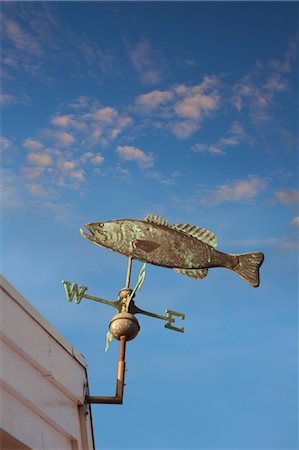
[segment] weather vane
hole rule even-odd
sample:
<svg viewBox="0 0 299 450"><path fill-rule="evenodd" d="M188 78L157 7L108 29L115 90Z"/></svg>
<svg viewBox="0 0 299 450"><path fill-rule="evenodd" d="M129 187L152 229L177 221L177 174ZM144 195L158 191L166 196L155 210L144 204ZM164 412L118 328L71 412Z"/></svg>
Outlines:
<svg viewBox="0 0 299 450"><path fill-rule="evenodd" d="M120 404L123 400L123 394L125 370L125 358L126 342L135 338L139 332L140 327L135 315L142 314L165 321L165 328L184 333L184 328L174 326L175 318L184 320L185 314L170 310L165 310L166 315L162 315L143 310L136 306L134 300L136 293L142 286L145 276L145 269L146 263L164 267L171 268L177 272L192 278L199 279L206 277L210 268L219 267L228 268L237 274L254 287L259 287L259 269L264 259L263 253L257 252L236 255L223 253L214 249L217 244L216 236L211 232L203 228L186 224L175 224L171 225L164 219L155 215L147 215L144 220L118 219L105 222L94 222L85 225L91 234L80 230L81 235L95 244L119 253L128 257L128 264L125 287L119 291L117 300L107 300L86 294L88 287L65 281L63 282L68 302L75 298L75 303L79 304L83 298L111 306L117 310L117 314L112 318L107 335L106 351L113 337L120 341L120 352L117 377L116 393L115 397L97 397L88 395L86 401L90 403L109 403ZM130 283L133 259L144 262L139 274L137 283L134 289L130 289Z"/></svg>

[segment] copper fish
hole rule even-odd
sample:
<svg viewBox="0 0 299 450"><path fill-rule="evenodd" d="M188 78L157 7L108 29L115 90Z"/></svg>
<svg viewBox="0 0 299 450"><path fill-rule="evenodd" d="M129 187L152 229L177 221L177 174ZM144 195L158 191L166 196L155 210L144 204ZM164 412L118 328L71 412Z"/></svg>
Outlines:
<svg viewBox="0 0 299 450"><path fill-rule="evenodd" d="M177 272L199 280L207 275L209 268L222 267L232 270L254 287L259 287L259 269L264 259L263 253L254 252L236 255L223 253L214 249L217 244L216 237L213 233L203 228L186 224L177 224L169 225L165 219L155 215L148 215L144 220L118 219L105 222L95 222L84 225L90 230L91 235L80 229L81 235L96 244L132 258L144 262L173 269Z"/></svg>

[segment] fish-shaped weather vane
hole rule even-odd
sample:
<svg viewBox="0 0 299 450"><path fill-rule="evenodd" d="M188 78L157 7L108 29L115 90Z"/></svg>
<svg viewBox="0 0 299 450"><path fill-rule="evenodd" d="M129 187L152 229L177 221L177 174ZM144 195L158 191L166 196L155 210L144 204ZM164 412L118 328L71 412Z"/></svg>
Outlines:
<svg viewBox="0 0 299 450"><path fill-rule="evenodd" d="M86 403L100 403L121 404L123 400L123 395L125 375L125 356L126 342L135 338L139 332L140 327L135 315L140 314L165 321L165 328L182 333L184 332L184 327L175 326L176 319L185 320L185 314L168 309L165 310L165 316L141 309L135 303L135 294L141 287L145 277L145 267L147 263L170 268L181 274L197 279L202 279L207 275L210 268L217 267L224 267L233 271L254 287L259 286L259 269L264 259L263 253L255 252L233 255L214 250L217 244L215 235L206 229L186 224L175 224L171 225L164 219L155 215L147 215L144 220L126 219L117 219L106 222L93 222L85 225L90 232L90 234L80 230L82 236L96 244L124 255L128 257L126 284L118 293L118 299L113 301L86 294L88 287L67 281L62 281L69 303L75 297L75 303L79 304L83 298L105 304L117 309L118 313L112 319L109 325L106 342L106 351L113 337L120 341L120 352L117 375L116 392L115 397L101 396L86 396ZM137 283L134 289L130 289L130 278L133 259L144 262L139 274Z"/></svg>
<svg viewBox="0 0 299 450"><path fill-rule="evenodd" d="M117 219L106 222L93 222L85 225L91 234L86 233L81 229L81 235L97 245L107 248L136 260L173 269L179 273L197 279L203 279L208 273L208 269L216 267L223 267L233 271L254 287L259 287L259 269L264 259L263 252L254 252L242 254L229 254L221 252L215 249L217 243L216 236L211 232L203 228L186 224L175 224L171 225L164 219L155 215L147 215L144 220L126 219Z"/></svg>

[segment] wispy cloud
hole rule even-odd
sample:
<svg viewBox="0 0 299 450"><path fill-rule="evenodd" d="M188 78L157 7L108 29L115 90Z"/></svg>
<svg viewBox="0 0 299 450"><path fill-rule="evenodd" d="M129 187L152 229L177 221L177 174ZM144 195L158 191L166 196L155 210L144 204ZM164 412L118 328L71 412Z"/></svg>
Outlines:
<svg viewBox="0 0 299 450"><path fill-rule="evenodd" d="M38 38L31 33L23 29L20 24L15 21L11 19L6 17L3 21L3 33L17 50L19 50L22 52L29 53L37 57L41 56L44 53L40 45Z"/></svg>
<svg viewBox="0 0 299 450"><path fill-rule="evenodd" d="M224 155L225 153L220 144L210 144L202 143L198 143L191 147L195 153L209 153L215 155Z"/></svg>
<svg viewBox="0 0 299 450"><path fill-rule="evenodd" d="M257 176L252 176L248 178L243 180L239 180L229 184L223 184L211 191L201 196L201 203L207 206L211 206L222 203L227 202L235 202L246 201L254 198L258 195L265 189L266 185L266 180Z"/></svg>
<svg viewBox="0 0 299 450"><path fill-rule="evenodd" d="M129 57L131 61L133 66L142 82L145 84L152 85L158 84L162 79L162 71L158 66L157 59L149 41L150 40L144 39L139 41L134 45L129 48Z"/></svg>
<svg viewBox="0 0 299 450"><path fill-rule="evenodd" d="M120 159L124 161L135 161L142 168L149 168L153 166L153 156L140 149L136 147L130 146L118 146L117 148L117 152L119 156Z"/></svg>
<svg viewBox="0 0 299 450"><path fill-rule="evenodd" d="M299 191L293 190L282 190L284 191L280 191L276 192L276 197L280 203L289 204L289 203L298 202L299 200Z"/></svg>
<svg viewBox="0 0 299 450"><path fill-rule="evenodd" d="M257 61L253 70L252 70L242 78L238 80L233 88L232 102L239 113L245 109L248 110L249 116L254 124L258 124L270 121L272 112L271 108L275 103L277 96L289 89L289 80L288 76L291 71L296 55L296 43L293 39L289 44L284 56L281 60L261 61Z"/></svg>
<svg viewBox="0 0 299 450"><path fill-rule="evenodd" d="M20 104L28 104L30 100L28 95L24 94L19 94L17 95L13 94L1 93L0 96L0 105L2 106L6 106Z"/></svg>
<svg viewBox="0 0 299 450"><path fill-rule="evenodd" d="M276 250L280 251L281 252L293 252L298 251L298 237L296 236L285 236L280 239L278 239L275 246Z"/></svg>
<svg viewBox="0 0 299 450"><path fill-rule="evenodd" d="M13 74L17 71L29 72L32 75L41 75L41 61L45 56L42 34L41 36L33 30L27 20L24 20L22 16L22 8L7 7L3 5L1 16L2 30L2 45L3 65L5 77L13 78ZM36 14L35 13L33 8L32 15ZM45 21L45 27L47 27L47 21Z"/></svg>
<svg viewBox="0 0 299 450"><path fill-rule="evenodd" d="M299 218L297 215L291 222L291 227L288 234L277 240L276 246L275 246L278 251L289 252L294 252L294 251L298 252L299 248Z"/></svg>
<svg viewBox="0 0 299 450"><path fill-rule="evenodd" d="M24 198L24 190L19 187L17 179L14 172L9 169L1 167L0 170L0 181L1 203L1 208L9 209L14 210L22 209L25 207Z"/></svg>
<svg viewBox="0 0 299 450"><path fill-rule="evenodd" d="M247 134L242 126L239 122L234 122L231 126L228 131L224 136L220 138L214 143L209 144L205 143L198 143L192 146L192 150L196 153L210 153L210 154L223 156L227 153L227 149L240 146L242 144L252 145L253 139Z"/></svg>
<svg viewBox="0 0 299 450"><path fill-rule="evenodd" d="M31 184L26 184L25 186L28 192L34 197L43 197L47 196L47 193L43 186L41 184L33 183L29 183Z"/></svg>
<svg viewBox="0 0 299 450"><path fill-rule="evenodd" d="M117 64L117 59L114 54L114 49L105 48L90 40L84 34L73 31L65 22L61 22L50 4L38 3L32 4L3 5L1 17L2 26L3 64L11 79L17 71L22 70L38 78L40 82L44 83L56 77L55 72L51 70L59 58L59 63L63 65L65 60L72 67L72 74L82 78L91 78L98 82L113 73ZM80 70L84 64L85 71Z"/></svg>
<svg viewBox="0 0 299 450"><path fill-rule="evenodd" d="M26 179L35 179L40 177L44 172L44 167L23 167L21 170L22 173Z"/></svg>

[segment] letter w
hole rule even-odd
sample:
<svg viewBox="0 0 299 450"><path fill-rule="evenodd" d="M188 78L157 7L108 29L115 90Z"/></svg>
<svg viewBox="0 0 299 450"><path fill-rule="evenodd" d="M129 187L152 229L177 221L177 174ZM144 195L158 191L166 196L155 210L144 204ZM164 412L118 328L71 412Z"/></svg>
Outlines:
<svg viewBox="0 0 299 450"><path fill-rule="evenodd" d="M61 281L64 286L66 294L67 299L70 303L73 299L74 296L75 298L75 303L78 304L81 302L82 297L84 297L84 294L87 289L89 289L85 286L75 284L77 283L73 283L66 281Z"/></svg>

